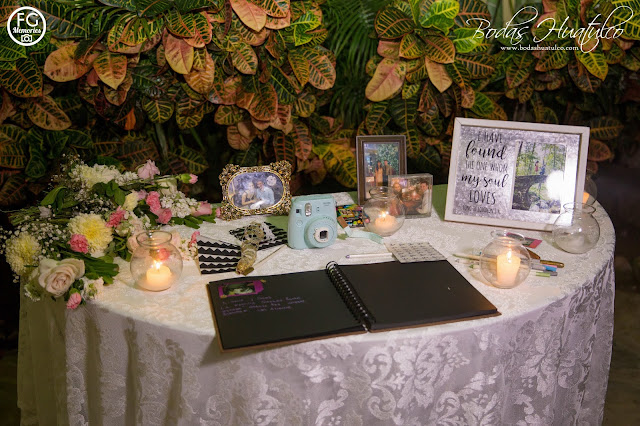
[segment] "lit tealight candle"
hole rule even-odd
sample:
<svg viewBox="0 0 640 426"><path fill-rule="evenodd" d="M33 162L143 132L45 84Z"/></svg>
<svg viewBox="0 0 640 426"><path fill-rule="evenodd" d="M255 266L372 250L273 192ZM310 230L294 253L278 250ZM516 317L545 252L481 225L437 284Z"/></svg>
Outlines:
<svg viewBox="0 0 640 426"><path fill-rule="evenodd" d="M505 253L497 256L497 285L502 286L509 287L515 284L521 261L519 257L513 254L514 253L510 250Z"/></svg>
<svg viewBox="0 0 640 426"><path fill-rule="evenodd" d="M396 225L396 219L393 215L388 215L385 211L374 221L374 232L385 233L393 231Z"/></svg>
<svg viewBox="0 0 640 426"><path fill-rule="evenodd" d="M146 282L144 286L147 290L159 291L164 290L170 287L172 279L172 274L170 268L158 261L154 261L153 265L150 267L146 273Z"/></svg>

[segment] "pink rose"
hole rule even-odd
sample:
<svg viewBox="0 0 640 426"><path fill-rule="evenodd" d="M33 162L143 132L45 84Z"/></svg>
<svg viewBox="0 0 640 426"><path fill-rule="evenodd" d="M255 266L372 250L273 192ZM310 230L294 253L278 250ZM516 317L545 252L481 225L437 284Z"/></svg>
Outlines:
<svg viewBox="0 0 640 426"><path fill-rule="evenodd" d="M200 235L200 232L198 231L196 231L192 233L191 239L189 245L191 246L196 244L197 243L197 239Z"/></svg>
<svg viewBox="0 0 640 426"><path fill-rule="evenodd" d="M138 176L142 179L151 179L153 176L161 174L159 170L156 166L154 161L148 160L144 165L140 166L137 170Z"/></svg>
<svg viewBox="0 0 640 426"><path fill-rule="evenodd" d="M219 206L218 208L216 208L215 214L216 218L221 218L221 210Z"/></svg>
<svg viewBox="0 0 640 426"><path fill-rule="evenodd" d="M76 309L80 304L82 300L80 293L75 292L70 295L69 300L68 300L66 305L67 309Z"/></svg>
<svg viewBox="0 0 640 426"><path fill-rule="evenodd" d="M162 209L160 201L160 194L156 191L152 191L148 193L146 200L147 205L149 205L151 212L157 215L159 215L160 210Z"/></svg>
<svg viewBox="0 0 640 426"><path fill-rule="evenodd" d="M70 239L69 244L72 250L76 252L83 253L88 253L89 249L88 242L87 238L83 235L79 234L73 234Z"/></svg>
<svg viewBox="0 0 640 426"><path fill-rule="evenodd" d="M189 183L191 184L195 184L198 180L198 176L194 174L189 174L190 178Z"/></svg>
<svg viewBox="0 0 640 426"><path fill-rule="evenodd" d="M212 207L210 203L206 202L199 202L198 207L196 210L191 213L194 216L211 215L212 213Z"/></svg>
<svg viewBox="0 0 640 426"><path fill-rule="evenodd" d="M141 191L137 191L138 199L140 200L144 200L147 196L147 191L145 190L139 190Z"/></svg>
<svg viewBox="0 0 640 426"><path fill-rule="evenodd" d="M172 218L172 214L171 210L167 208L168 209L160 209L159 213L153 213L158 215L158 222L163 224L167 224L171 219Z"/></svg>
<svg viewBox="0 0 640 426"><path fill-rule="evenodd" d="M117 227L124 218L126 213L126 211L124 210L119 206L116 211L111 214L109 219L107 222L107 226L113 227Z"/></svg>

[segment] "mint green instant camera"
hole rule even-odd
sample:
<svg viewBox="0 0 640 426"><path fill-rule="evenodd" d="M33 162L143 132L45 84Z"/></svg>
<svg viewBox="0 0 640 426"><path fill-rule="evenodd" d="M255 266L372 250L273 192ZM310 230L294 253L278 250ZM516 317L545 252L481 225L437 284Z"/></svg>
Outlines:
<svg viewBox="0 0 640 426"><path fill-rule="evenodd" d="M307 196L300 196L292 198L292 206L289 214L288 229L288 246L294 249L321 248L329 246L335 242L337 234L337 228L336 205L334 198L330 195L311 195Z"/></svg>

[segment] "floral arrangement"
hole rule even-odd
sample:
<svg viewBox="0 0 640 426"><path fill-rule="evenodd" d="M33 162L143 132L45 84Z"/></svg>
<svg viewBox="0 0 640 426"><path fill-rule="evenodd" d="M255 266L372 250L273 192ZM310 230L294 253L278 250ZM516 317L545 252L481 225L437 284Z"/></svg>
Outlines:
<svg viewBox="0 0 640 426"><path fill-rule="evenodd" d="M53 177L54 188L48 192L40 204L10 213L9 218L16 229L12 232L3 230L0 236L0 254L4 254L17 279L25 278L25 295L35 301L47 295L57 299L63 297L69 309L74 309L85 301L95 297L101 290L103 285L112 283L118 272L118 265L114 262L115 256L129 260L137 245L135 237L138 233L164 225L185 225L196 229L204 221L215 222L215 215L210 204L187 197L178 188L178 183L191 184L197 183L197 176L192 174L162 176L153 161L148 161L134 172L122 172L112 165L86 165L75 156L62 165L60 173ZM172 232L172 242L186 258L194 256L196 231L190 241L182 240L178 232Z"/></svg>

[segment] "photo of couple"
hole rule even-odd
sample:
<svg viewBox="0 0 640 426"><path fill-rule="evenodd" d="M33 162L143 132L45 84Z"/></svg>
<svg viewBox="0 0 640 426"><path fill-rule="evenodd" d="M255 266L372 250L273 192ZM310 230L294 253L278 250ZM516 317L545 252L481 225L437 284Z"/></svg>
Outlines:
<svg viewBox="0 0 640 426"><path fill-rule="evenodd" d="M256 172L252 173L242 173L233 178L229 184L228 191L228 196L233 205L241 209L247 210L264 209L275 205L281 200L284 190L282 182L275 174L268 172Z"/></svg>

